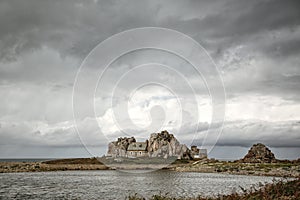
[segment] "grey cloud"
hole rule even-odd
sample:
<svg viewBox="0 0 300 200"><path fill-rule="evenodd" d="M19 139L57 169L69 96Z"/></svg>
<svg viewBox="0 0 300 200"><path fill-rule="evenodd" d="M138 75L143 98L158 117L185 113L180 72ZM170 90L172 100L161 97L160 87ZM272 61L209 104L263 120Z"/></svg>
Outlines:
<svg viewBox="0 0 300 200"><path fill-rule="evenodd" d="M300 145L300 138L299 134L300 126L300 121L279 121L275 122L261 121L253 121L235 121L225 122L224 125L223 130L218 137L218 132L212 131L212 135L207 135L209 142L213 138L219 137L215 145L219 147L225 146L232 147L239 147L248 148L254 144L260 142L274 148L298 148ZM222 123L215 123L210 126L205 122L197 124L189 124L187 123L178 129L170 129L169 131L174 134L180 141L182 143L189 145L196 145L201 146L203 140L206 136L208 128L214 129L222 127ZM127 133L132 133L131 135L127 135L127 137L132 136L139 137L144 139L148 137L150 133L144 129L129 129L123 130ZM113 138L125 136L123 132L116 132L110 135ZM206 143L210 145L214 144Z"/></svg>
<svg viewBox="0 0 300 200"><path fill-rule="evenodd" d="M139 4L143 7L143 2L135 2L131 4L122 1L109 4L99 0L98 4L93 1L42 1L31 0L27 1L1 1L1 10L0 23L2 26L0 33L1 41L1 58L5 60L15 60L22 52L36 50L44 46L56 49L64 56L69 54L81 57L86 55L96 44L115 33L124 30L145 24L153 24L147 22L156 16L148 10L149 15L145 11L133 9ZM123 11L120 13L120 8ZM150 7L148 9L152 10Z"/></svg>
<svg viewBox="0 0 300 200"><path fill-rule="evenodd" d="M0 120L5 121L27 121L31 120L36 121L46 121L50 124L68 120L72 119L72 91L70 87L65 88L61 88L58 90L53 91L53 86L45 87L45 85L23 84L9 85L0 87L0 93L2 100L0 106Z"/></svg>
<svg viewBox="0 0 300 200"><path fill-rule="evenodd" d="M176 29L192 36L206 47L214 56L217 62L221 59L223 54L229 49L239 45L246 45L245 51L257 60L261 56L274 58L274 51L276 57L287 55L296 57L299 55L297 45L300 36L288 39L280 38L279 41L274 40L270 34L274 30L290 32L299 25L299 3L295 1L228 1L224 2L212 1L196 1L187 2L177 1L168 7L168 2L163 3L155 1L150 3L141 1L130 3L126 1L118 1L110 3L103 1L96 3L92 1L85 2L77 1L70 3L66 1L44 2L31 0L26 2L15 1L2 2L1 22L2 26L0 33L2 49L2 61L12 58L22 58L21 52L37 51L46 46L59 52L63 57L72 55L75 59L70 70L64 66L53 64L58 67L52 68L45 65L37 67L34 62L28 64L35 67L26 66L24 73L21 77L11 72L2 71L2 80L8 80L12 75L15 79L35 79L39 77L44 78L45 74L72 74L79 65L79 61L97 44L111 35L130 28L145 26L161 26ZM236 65L241 68L248 56L242 55L242 60ZM147 6L147 11L135 8ZM69 83L74 79L68 77ZM260 86L264 83L258 83L254 85ZM273 66L272 71L276 68L281 66ZM291 63L282 63L287 66ZM257 52L262 52L258 56ZM21 59L22 64L25 61Z"/></svg>
<svg viewBox="0 0 300 200"><path fill-rule="evenodd" d="M72 88L76 73L83 58L100 42L112 35L128 29L147 26L165 27L180 31L192 37L206 48L220 68L224 81L228 99L246 95L269 95L288 100L296 106L300 100L299 86L300 80L299 56L300 52L300 3L296 0L283 1L279 0L248 1L244 0L210 1L129 1L125 0L111 1L89 1L77 0L73 1L5 0L0 2L0 121L1 152L2 146L19 145L29 144L33 146L39 144L52 148L76 148L80 146L73 128L63 129L55 127L61 122L72 120ZM224 132L217 145L222 146L240 146L247 147L258 140L274 147L299 147L299 123L290 121L274 122L246 122L236 121L226 123ZM161 62L174 68L184 75L197 90L198 95L207 94L202 80L186 62L160 52L141 52L118 60L111 66L108 76L104 80L104 88L96 94L97 112L101 117L110 107L110 92L117 79L137 63L142 63L147 60ZM191 91L184 87L183 82L176 77L158 70L154 72L144 71L135 74L133 78L144 80L150 75L176 89L185 102L191 95ZM80 119L82 129L86 128L86 134L99 139L99 143L103 151L106 141L97 135L101 130L87 119ZM128 89L135 82L130 80L119 87L122 91L116 98L117 104L127 101ZM186 122L183 127L184 132L180 133L175 130L170 130L182 137L183 141L187 141L197 126ZM90 103L86 97L86 91L82 91L76 100L82 112L86 113L86 105ZM54 129L44 135L33 127L41 123ZM208 123L198 123L199 141L208 127ZM84 86L91 87L88 77L100 69L89 69ZM147 130L128 129L127 132L146 134ZM9 155L16 155L19 148L15 148L14 153ZM216 123L213 128L217 128L220 124ZM61 136L59 143L54 141ZM117 132L111 136L116 136L121 133ZM192 118L188 112L184 115Z"/></svg>
<svg viewBox="0 0 300 200"><path fill-rule="evenodd" d="M293 38L289 40L280 41L276 41L272 43L268 46L263 49L267 54L267 52L270 54L275 57L279 56L281 58L287 58L291 56L299 56L300 52L300 36L297 38ZM298 35L300 31L297 31Z"/></svg>
<svg viewBox="0 0 300 200"><path fill-rule="evenodd" d="M161 26L176 29L187 33L193 36L198 35L202 36L204 41L209 40L215 37L222 38L232 38L236 41L240 34L242 36L264 31L285 28L290 28L299 25L299 1L229 1L225 2L209 1L203 1L199 2L191 1L184 2L180 1L171 2L167 1L163 2L153 1L149 2L145 1L134 1L130 3L126 1L118 1L109 3L99 0L97 4L93 1L72 1L72 3L65 1L40 1L30 0L28 1L1 1L1 20L2 28L0 34L2 48L6 50L1 52L1 58L12 59L23 51L40 48L45 45L58 50L64 55L72 54L82 56L86 55L95 45L107 37L111 35L127 29L144 26ZM147 6L147 10L141 9ZM172 2L172 6L168 5Z"/></svg>
<svg viewBox="0 0 300 200"><path fill-rule="evenodd" d="M269 1L265 0L266 1L229 1L227 5L224 6L219 14L209 15L203 19L203 24L207 27L216 27L218 31L210 32L211 35L218 37L235 37L241 35L247 35L268 30L280 29L284 27L291 28L300 24L299 17L300 19L300 15L298 11L300 6L299 1L295 0L289 1L284 1L273 0Z"/></svg>
<svg viewBox="0 0 300 200"><path fill-rule="evenodd" d="M299 121L285 121L279 122L257 121L235 121L233 122L226 122L221 135L216 145L219 146L232 146L249 147L255 143L261 142L271 147L300 147L300 137L299 135L300 125ZM208 136L209 137L216 137L216 135Z"/></svg>
<svg viewBox="0 0 300 200"><path fill-rule="evenodd" d="M27 84L29 83L43 85L47 87L52 84L53 85L63 85L67 86L73 84L77 69L79 65L78 60L68 57L62 58L59 53L55 50L47 48L43 48L38 51L35 51L31 53L18 58L19 59L8 63L4 63L0 64L0 84L4 85L7 84Z"/></svg>
<svg viewBox="0 0 300 200"><path fill-rule="evenodd" d="M82 121L77 123L76 127L85 127L80 129L82 132L76 132L75 125L74 121L67 121L58 123L50 124L46 122L40 121L4 122L1 123L2 125L0 129L1 145L7 145L5 144L22 146L53 147L80 147L87 146L85 147L103 146L107 144L107 141L98 126L96 126L92 123L90 119L86 119Z"/></svg>

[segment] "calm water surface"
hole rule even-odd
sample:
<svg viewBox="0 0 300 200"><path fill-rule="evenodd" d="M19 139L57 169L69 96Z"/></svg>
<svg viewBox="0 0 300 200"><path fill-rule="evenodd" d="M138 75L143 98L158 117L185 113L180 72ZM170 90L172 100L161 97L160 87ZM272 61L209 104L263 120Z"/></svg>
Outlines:
<svg viewBox="0 0 300 200"><path fill-rule="evenodd" d="M0 174L0 199L7 199L11 198L24 199L104 199L125 199L126 196L137 193L147 197L160 192L164 193L168 193L173 196L196 196L200 194L206 195L210 195L230 193L235 190L239 192L239 187L248 188L259 183L272 182L273 177L265 177L217 174L203 173L196 173L184 172L184 173L168 171L158 171L146 173L139 171L141 173L132 173L116 171L110 171L104 170L102 171L73 171L51 172L25 173L8 173Z"/></svg>

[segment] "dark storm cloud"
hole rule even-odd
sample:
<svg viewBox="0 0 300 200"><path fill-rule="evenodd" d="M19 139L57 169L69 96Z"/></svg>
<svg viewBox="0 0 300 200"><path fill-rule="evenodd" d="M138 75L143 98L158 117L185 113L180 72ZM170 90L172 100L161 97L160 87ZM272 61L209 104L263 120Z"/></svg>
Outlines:
<svg viewBox="0 0 300 200"><path fill-rule="evenodd" d="M129 3L126 1L116 1L112 2L100 1L45 1L29 0L27 1L2 1L0 8L0 19L1 29L0 33L1 43L1 58L5 60L13 59L21 53L30 51L45 46L49 46L60 51L62 55L66 55L70 54L83 57L98 43L111 35L130 28L145 26L164 26L182 31L192 36L199 35L203 41L208 40L226 38L226 43L239 41L242 42L241 37L247 36L265 31L286 28L290 29L300 24L299 1L298 0L279 1L230 1L224 2L198 1L166 1L162 2L156 1L132 1Z"/></svg>
<svg viewBox="0 0 300 200"><path fill-rule="evenodd" d="M267 30L272 30L284 28L292 28L300 24L300 15L299 11L300 5L299 1L295 0L289 1L272 0L254 1L248 1L244 0L242 1L229 1L223 8L219 8L221 12L213 15L208 15L199 23L206 27L211 27L213 31L210 32L210 36L221 37L235 37L239 36L255 34Z"/></svg>
<svg viewBox="0 0 300 200"><path fill-rule="evenodd" d="M30 0L26 1L1 1L0 21L1 29L0 33L1 43L1 58L5 60L13 60L19 55L24 52L28 52L35 50L44 46L48 46L57 50L64 56L69 54L81 57L86 55L96 44L108 37L120 31L138 26L143 26L143 24L152 25L148 22L155 16L155 13L151 13L152 9L148 12L135 10L135 6L143 7L142 3L134 2L131 5L126 2L105 3L105 0L98 3L91 1L47 1Z"/></svg>
<svg viewBox="0 0 300 200"><path fill-rule="evenodd" d="M280 41L276 41L271 44L263 49L267 54L270 54L275 57L286 58L292 56L299 56L300 48L300 37L296 38L293 38L289 40Z"/></svg>
<svg viewBox="0 0 300 200"><path fill-rule="evenodd" d="M240 45L245 46L239 60L228 65L236 64L238 70L242 70L238 73L243 73L244 61L249 58L260 59L273 59L275 65L261 73L264 78L270 78L269 73L276 72L280 65L276 66L275 62L279 59L288 70L300 53L299 49L300 31L299 1L280 1L276 0L264 1L237 1L233 0L225 1L150 1L133 1L129 3L123 0L111 2L101 1L45 1L29 0L27 1L1 1L0 12L0 61L6 63L13 60L21 60L20 66L14 71L0 68L2 81L33 80L46 80L54 81L67 80L67 84L72 82L76 71L82 58L97 44L113 34L132 28L147 26L161 26L181 31L195 38L210 52L218 64L222 67L220 63L227 51ZM252 86L255 90L275 81L284 87L287 82L274 75L275 80L259 80ZM41 51L46 53L36 53L30 61L26 62L26 58L36 51ZM14 64L7 64L4 68L14 68ZM62 58L54 55L56 50ZM274 31L280 32L274 37ZM36 59L39 56L44 62Z"/></svg>

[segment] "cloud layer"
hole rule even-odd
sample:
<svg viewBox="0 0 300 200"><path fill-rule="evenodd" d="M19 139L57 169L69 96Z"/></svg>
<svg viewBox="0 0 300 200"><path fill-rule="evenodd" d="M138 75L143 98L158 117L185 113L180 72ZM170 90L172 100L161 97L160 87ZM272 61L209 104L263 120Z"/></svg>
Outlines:
<svg viewBox="0 0 300 200"><path fill-rule="evenodd" d="M0 2L0 142L0 157L43 157L90 155L83 146L82 142L100 156L105 152L107 140L128 133L145 138L149 133L145 127L153 122L162 125L161 129L168 129L175 133L182 142L201 144L203 137L211 122L213 105L204 81L193 69L191 65L182 59L169 53L156 50L144 50L130 53L121 57L111 65L103 79L103 84L95 94L95 115L75 121L82 131L78 136L73 118L72 91L77 71L84 58L98 43L115 34L132 28L147 27L162 27L177 30L191 37L198 42L208 51L220 70L227 96L224 130L218 141L216 149L226 146L243 149L256 142L263 142L274 148L284 148L284 152L292 158L300 156L294 149L300 147L299 128L300 114L300 11L300 3L296 0L260 0L248 1L244 0L208 1L135 1L120 0L111 2L105 1L49 1L27 0L23 1L5 0ZM163 82L176 92L175 97L170 90L153 85L139 89L135 92L127 89L141 80L150 79ZM166 64L174 71L149 67L142 70L132 70L137 64L151 62ZM112 113L124 104L128 105L129 114L132 120L119 117L119 127ZM86 105L90 103L84 91L77 96L81 113L89 112ZM118 92L112 100L112 91L120 77L132 69L131 75L118 86ZM87 76L97 73L100 69L88 68ZM214 151L213 156L225 156L219 151ZM222 122L217 122L211 126L219 126ZM107 53L114 52L114 49L107 49ZM90 85L88 78L84 84ZM46 152L56 152L51 155ZM188 83L194 90L189 89ZM217 136L209 135L212 139ZM74 155L70 149L74 148ZM42 153L36 155L37 150Z"/></svg>

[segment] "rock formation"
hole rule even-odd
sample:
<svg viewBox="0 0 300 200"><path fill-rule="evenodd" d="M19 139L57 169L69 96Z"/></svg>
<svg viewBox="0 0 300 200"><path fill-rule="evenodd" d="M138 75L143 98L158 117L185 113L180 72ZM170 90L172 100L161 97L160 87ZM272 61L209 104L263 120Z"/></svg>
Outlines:
<svg viewBox="0 0 300 200"><path fill-rule="evenodd" d="M109 157L141 157L141 156L165 158L173 157L177 157L179 159L192 159L194 155L191 151L186 145L182 144L175 138L173 134L169 134L167 131L163 131L160 133L155 133L151 134L150 138L144 142L136 142L134 137L129 138L125 137L126 138L120 138L116 141L109 143L108 147L108 151L106 155ZM147 147L144 149L138 148L137 143L142 147ZM128 148L129 146L132 147L136 146L136 148Z"/></svg>
<svg viewBox="0 0 300 200"><path fill-rule="evenodd" d="M169 134L167 131L163 131L160 133L155 133L151 134L148 145L148 152L150 157L161 157L165 158L172 157L177 157L181 159L183 158L185 159L189 159L191 158L190 151L184 144L180 144L178 140L175 138L173 134Z"/></svg>
<svg viewBox="0 0 300 200"><path fill-rule="evenodd" d="M269 148L267 148L264 144L258 143L259 144L254 144L248 152L243 159L239 160L242 162L251 163L270 163L275 162L277 161L274 155Z"/></svg>
<svg viewBox="0 0 300 200"><path fill-rule="evenodd" d="M123 137L119 138L118 137L117 141L110 142L108 146L108 149L107 156L120 157L126 157L127 155L127 149L130 143L136 142L136 141L134 137L128 138L126 137L122 138Z"/></svg>

